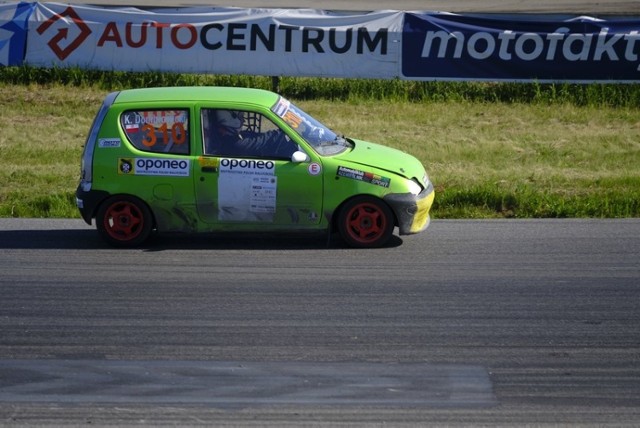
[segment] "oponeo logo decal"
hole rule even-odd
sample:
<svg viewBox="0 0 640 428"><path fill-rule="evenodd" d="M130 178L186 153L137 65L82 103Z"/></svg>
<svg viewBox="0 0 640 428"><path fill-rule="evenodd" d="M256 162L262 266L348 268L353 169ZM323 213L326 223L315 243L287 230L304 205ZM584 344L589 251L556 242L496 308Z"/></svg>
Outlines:
<svg viewBox="0 0 640 428"><path fill-rule="evenodd" d="M256 174L273 174L275 167L275 163L272 161L255 160L243 159L222 159L220 162L220 172L234 172Z"/></svg>
<svg viewBox="0 0 640 428"><path fill-rule="evenodd" d="M37 33L41 35L47 31L56 22L65 18L70 18L77 28L78 32L77 36L71 41L65 45L66 40L69 32L69 28L60 28L55 35L51 38L47 44L61 61L65 59L84 42L87 37L91 34L91 30L75 11L72 7L68 7L60 14L56 14L40 25L37 29Z"/></svg>
<svg viewBox="0 0 640 428"><path fill-rule="evenodd" d="M188 177L190 174L190 160L184 159L139 158L133 159L124 159L120 158L118 164L118 173L123 174L161 176L173 176Z"/></svg>

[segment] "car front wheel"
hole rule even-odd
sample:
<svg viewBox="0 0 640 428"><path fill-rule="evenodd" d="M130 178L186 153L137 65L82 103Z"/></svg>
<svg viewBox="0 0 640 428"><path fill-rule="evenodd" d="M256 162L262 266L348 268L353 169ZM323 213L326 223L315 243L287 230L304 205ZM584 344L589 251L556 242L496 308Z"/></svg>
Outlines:
<svg viewBox="0 0 640 428"><path fill-rule="evenodd" d="M152 228L152 218L150 210L143 202L136 198L125 195L111 197L104 202L100 206L97 213L96 220L97 229L103 239L111 245L119 247L133 247L142 244L150 235Z"/></svg>
<svg viewBox="0 0 640 428"><path fill-rule="evenodd" d="M360 196L350 200L345 203L340 211L338 219L338 228L342 237L350 246L364 248L379 247L384 245L392 235L394 226L394 218L391 209L381 200L377 198L368 196Z"/></svg>

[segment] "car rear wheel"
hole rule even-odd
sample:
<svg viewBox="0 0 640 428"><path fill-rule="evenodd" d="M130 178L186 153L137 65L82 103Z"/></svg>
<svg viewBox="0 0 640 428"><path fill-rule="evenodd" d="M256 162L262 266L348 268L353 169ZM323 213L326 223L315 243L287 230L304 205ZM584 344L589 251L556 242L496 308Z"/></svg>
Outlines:
<svg viewBox="0 0 640 428"><path fill-rule="evenodd" d="M379 247L385 244L392 235L394 226L394 218L391 209L381 200L374 197L366 196L361 196L352 199L346 202L340 211L338 221L338 229L343 239L351 246L364 248Z"/></svg>
<svg viewBox="0 0 640 428"><path fill-rule="evenodd" d="M152 218L150 210L145 203L134 197L122 195L112 197L103 202L98 210L96 218L96 223L98 231L104 240L111 245L121 247L133 247L142 244L150 235L152 228Z"/></svg>

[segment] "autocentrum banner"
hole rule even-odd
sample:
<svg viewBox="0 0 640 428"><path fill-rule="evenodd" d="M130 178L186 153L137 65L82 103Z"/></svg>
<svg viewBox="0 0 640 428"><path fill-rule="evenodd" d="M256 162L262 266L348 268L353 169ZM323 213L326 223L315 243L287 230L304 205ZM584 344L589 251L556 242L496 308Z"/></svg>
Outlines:
<svg viewBox="0 0 640 428"><path fill-rule="evenodd" d="M636 17L604 19L550 15L500 14L467 15L433 12L378 11L369 13L335 12L308 9L180 8L106 8L84 5L21 2L0 5L0 65L28 65L42 67L74 67L109 70L281 76L302 76L423 80L464 80L570 82L640 82L640 19Z"/></svg>
<svg viewBox="0 0 640 428"><path fill-rule="evenodd" d="M143 10L134 8L111 9L53 3L38 3L30 25L26 63L35 66L89 67L94 69L140 71L170 71L192 73L383 78L397 76L401 34L402 13L397 11L383 11L360 14L343 14L304 9L187 8Z"/></svg>

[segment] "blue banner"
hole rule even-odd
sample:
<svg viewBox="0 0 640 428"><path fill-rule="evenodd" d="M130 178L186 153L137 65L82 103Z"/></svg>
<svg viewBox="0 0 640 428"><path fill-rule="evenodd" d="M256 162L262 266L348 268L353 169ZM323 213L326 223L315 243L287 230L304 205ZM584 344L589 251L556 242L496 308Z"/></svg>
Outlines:
<svg viewBox="0 0 640 428"><path fill-rule="evenodd" d="M0 5L0 66L5 66L22 65L26 47L28 21L36 5L35 3L21 3L4 4Z"/></svg>
<svg viewBox="0 0 640 428"><path fill-rule="evenodd" d="M567 20L542 20L497 19L449 14L423 14L407 13L404 18L401 70L402 78L422 80L479 80L565 82L640 82L639 58L640 52L640 20L635 19L603 20L585 17L579 17Z"/></svg>

